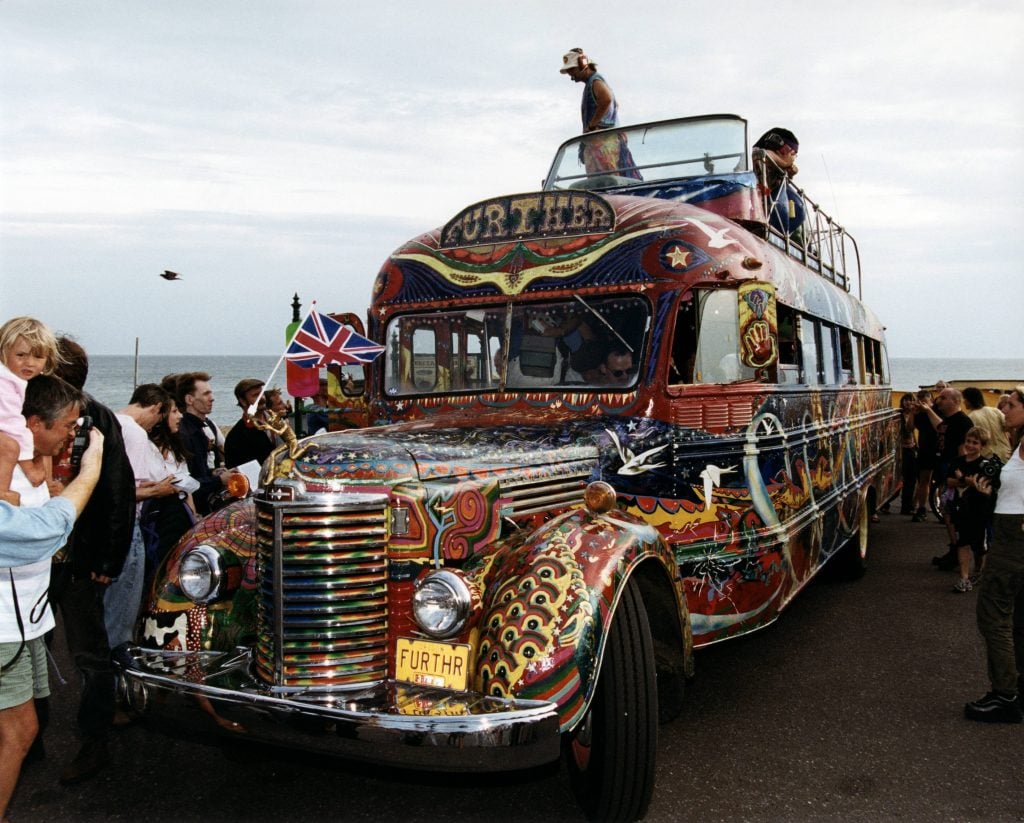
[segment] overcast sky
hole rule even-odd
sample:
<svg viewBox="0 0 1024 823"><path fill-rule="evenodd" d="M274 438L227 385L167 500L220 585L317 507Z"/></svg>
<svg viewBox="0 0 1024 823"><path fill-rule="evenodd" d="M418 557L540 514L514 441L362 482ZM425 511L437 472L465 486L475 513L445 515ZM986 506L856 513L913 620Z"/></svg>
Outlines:
<svg viewBox="0 0 1024 823"><path fill-rule="evenodd" d="M888 327L891 357L1019 357L1022 353L1022 272L1024 103L1024 3L875 0L798 2L550 2L237 0L0 1L0 315L31 314L77 337L92 354L132 354L137 336L142 354L279 354L294 292L324 310L365 312L375 274L394 247L489 195L536 190L560 142L579 132L579 87L558 73L564 51L580 45L593 57L617 94L624 124L715 112L744 115L754 136L774 125L786 125L801 138L799 183L858 239L864 272L864 295ZM180 283L158 278L164 268L182 273Z"/></svg>

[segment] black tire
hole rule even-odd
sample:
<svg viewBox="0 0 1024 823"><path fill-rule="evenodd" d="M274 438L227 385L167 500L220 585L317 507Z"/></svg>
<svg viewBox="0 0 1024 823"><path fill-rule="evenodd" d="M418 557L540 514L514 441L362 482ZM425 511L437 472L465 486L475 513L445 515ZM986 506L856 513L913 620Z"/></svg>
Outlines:
<svg viewBox="0 0 1024 823"><path fill-rule="evenodd" d="M577 800L589 819L604 821L631 821L643 818L653 793L658 724L658 706L654 651L646 613L635 580L629 579L611 623L604 657L595 694L585 717L573 731L564 736L563 749L572 788Z"/></svg>
<svg viewBox="0 0 1024 823"><path fill-rule="evenodd" d="M859 508L857 529L845 544L838 551L833 563L833 568L841 579L854 580L862 578L867 570L872 517L875 511L869 500L865 500Z"/></svg>

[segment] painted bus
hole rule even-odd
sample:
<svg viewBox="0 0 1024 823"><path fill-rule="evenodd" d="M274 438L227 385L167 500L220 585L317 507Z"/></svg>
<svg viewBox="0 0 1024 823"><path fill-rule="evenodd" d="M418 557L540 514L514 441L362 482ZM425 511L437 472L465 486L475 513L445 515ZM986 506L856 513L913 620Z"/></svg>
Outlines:
<svg viewBox="0 0 1024 823"><path fill-rule="evenodd" d="M575 796L592 819L639 819L653 796L658 725L677 715L694 668L694 649L751 633L770 624L826 563L852 578L865 571L872 514L894 491L897 435L882 322L860 299L859 257L853 238L789 180L773 191L748 148L747 122L736 115L708 115L630 126L572 138L559 148L542 190L480 200L391 253L376 278L365 331L385 351L371 366L344 366L346 393L359 397L363 426L293 440L267 458L255 494L200 521L164 561L145 610L137 644L118 650L128 697L138 710L194 707L246 735L386 764L452 770L508 770L563 759ZM591 140L617 141L629 166L602 169L591 162Z"/></svg>

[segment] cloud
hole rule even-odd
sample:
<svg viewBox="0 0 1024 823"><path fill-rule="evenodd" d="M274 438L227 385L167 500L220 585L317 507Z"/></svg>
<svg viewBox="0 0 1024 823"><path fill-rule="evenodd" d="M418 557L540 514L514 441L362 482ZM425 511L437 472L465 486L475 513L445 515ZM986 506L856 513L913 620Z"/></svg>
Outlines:
<svg viewBox="0 0 1024 823"><path fill-rule="evenodd" d="M579 130L579 87L556 72L563 51L580 44L594 55L621 100L624 122L640 122L715 111L734 111L747 117L754 137L770 125L791 125L801 138L800 184L857 237L864 261L866 292L890 325L894 349L926 339L930 316L953 317L997 331L1009 319L999 312L993 321L957 291L964 273L984 272L985 282L1010 286L1020 271L1006 247L1024 217L1019 195L1024 97L1013 79L1023 67L1024 13L1016 2L847 3L744 0L701 8L642 0L629 4L595 0L586 9L528 0L511 7L460 2L347 4L315 0L156 4L5 1L0 7L0 272L2 309L56 318L97 352L127 351L126 344L141 328L153 351L274 351L295 290L334 309L364 312L379 263L398 245L488 195L537 189L558 144ZM166 284L155 276L166 267L188 275L182 284ZM127 307L131 322L109 322Z"/></svg>

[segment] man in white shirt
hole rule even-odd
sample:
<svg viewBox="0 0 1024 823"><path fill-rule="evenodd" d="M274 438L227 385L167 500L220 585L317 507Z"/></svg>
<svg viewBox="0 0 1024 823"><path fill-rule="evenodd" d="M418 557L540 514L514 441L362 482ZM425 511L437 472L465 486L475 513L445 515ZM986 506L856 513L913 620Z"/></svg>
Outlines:
<svg viewBox="0 0 1024 823"><path fill-rule="evenodd" d="M137 506L145 499L177 493L159 450L149 439L148 433L170 409L171 397L158 384L143 384L136 388L129 405L115 415L121 427L125 449L135 477ZM131 641L142 598L145 566L145 549L141 533L137 509L131 547L120 575L108 588L104 596L104 616L111 650L123 643Z"/></svg>

